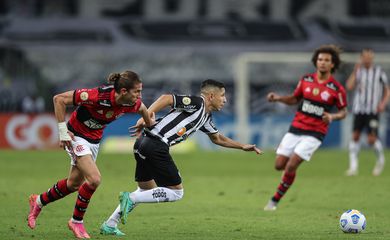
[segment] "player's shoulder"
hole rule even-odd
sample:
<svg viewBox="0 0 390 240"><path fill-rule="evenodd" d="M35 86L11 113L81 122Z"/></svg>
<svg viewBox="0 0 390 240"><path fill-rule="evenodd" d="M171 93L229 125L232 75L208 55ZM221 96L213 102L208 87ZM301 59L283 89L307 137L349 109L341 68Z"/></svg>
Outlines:
<svg viewBox="0 0 390 240"><path fill-rule="evenodd" d="M308 82L314 82L314 73L308 73L306 74L301 77L301 81Z"/></svg>
<svg viewBox="0 0 390 240"><path fill-rule="evenodd" d="M332 77L328 83L327 82L326 87L336 91L345 91L345 90L342 84L336 80L336 79Z"/></svg>
<svg viewBox="0 0 390 240"><path fill-rule="evenodd" d="M114 85L110 84L105 84L100 86L99 86L95 88L99 93L105 93L110 92L114 89Z"/></svg>

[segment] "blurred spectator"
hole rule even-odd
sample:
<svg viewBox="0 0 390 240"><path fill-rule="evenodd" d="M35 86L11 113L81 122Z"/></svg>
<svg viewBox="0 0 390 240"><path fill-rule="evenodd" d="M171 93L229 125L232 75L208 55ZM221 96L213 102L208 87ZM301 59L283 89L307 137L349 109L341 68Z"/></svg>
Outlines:
<svg viewBox="0 0 390 240"><path fill-rule="evenodd" d="M22 112L27 113L41 113L45 111L45 102L42 96L34 95L28 95L24 97L22 103Z"/></svg>
<svg viewBox="0 0 390 240"><path fill-rule="evenodd" d="M354 93L353 107L352 111L354 115L353 131L351 140L349 146L349 150L350 166L346 173L347 176L358 175L358 155L360 148L360 142L359 142L362 131L367 130L367 138L368 144L374 148L377 155L377 161L372 173L375 176L380 175L384 167L385 160L382 143L378 138L379 120L380 113L384 112L390 96L390 91L386 74L385 73L380 66L374 64L374 53L372 49L362 49L360 60L356 64L354 70L348 79L346 87L350 91L355 90Z"/></svg>

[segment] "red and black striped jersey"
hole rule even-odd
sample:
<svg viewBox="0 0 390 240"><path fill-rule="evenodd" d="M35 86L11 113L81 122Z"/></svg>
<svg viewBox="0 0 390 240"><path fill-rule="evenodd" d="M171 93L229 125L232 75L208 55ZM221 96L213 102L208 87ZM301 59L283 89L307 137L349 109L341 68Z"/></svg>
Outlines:
<svg viewBox="0 0 390 240"><path fill-rule="evenodd" d="M330 112L335 105L339 109L345 108L347 106L346 93L343 86L331 76L328 80L322 83L318 82L316 73L312 73L304 76L299 82L294 92L294 96L301 100L289 131L293 133L300 134L310 135L322 140L325 136L328 130L328 124L323 121L322 118L324 112Z"/></svg>
<svg viewBox="0 0 390 240"><path fill-rule="evenodd" d="M139 99L132 105L128 104L117 105L115 101L115 90L113 85L105 85L91 89L79 89L74 91L73 102L75 106L78 106L76 110L72 113L67 125L68 125L68 129L76 135L81 137L92 143L99 143L102 137L104 128L110 123L126 113L134 113L138 111L142 103L141 99Z"/></svg>

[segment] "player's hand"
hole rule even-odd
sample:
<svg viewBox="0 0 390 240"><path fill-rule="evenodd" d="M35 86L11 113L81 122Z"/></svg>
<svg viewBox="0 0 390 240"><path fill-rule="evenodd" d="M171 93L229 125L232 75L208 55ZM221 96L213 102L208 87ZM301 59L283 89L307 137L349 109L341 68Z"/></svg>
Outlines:
<svg viewBox="0 0 390 240"><path fill-rule="evenodd" d="M60 144L59 142L60 147L64 149L66 148L70 151L74 150L73 149L72 142L70 142L75 140L74 135L72 132L68 131L67 132L68 137L66 137L62 139L61 138L60 136Z"/></svg>
<svg viewBox="0 0 390 240"><path fill-rule="evenodd" d="M142 131L145 126L145 124L142 118L141 118L137 121L136 125L129 127L128 129L131 137L137 137L141 136Z"/></svg>
<svg viewBox="0 0 390 240"><path fill-rule="evenodd" d="M269 102L274 102L278 100L279 95L275 94L277 93L271 92L269 94L268 92L267 99Z"/></svg>
<svg viewBox="0 0 390 240"><path fill-rule="evenodd" d="M359 70L361 66L361 62L359 61L355 64L354 69L355 74L358 70Z"/></svg>
<svg viewBox="0 0 390 240"><path fill-rule="evenodd" d="M377 108L377 112L380 113L384 112L386 109L386 105L382 103L380 103Z"/></svg>
<svg viewBox="0 0 390 240"><path fill-rule="evenodd" d="M245 144L242 148L243 151L254 151L258 154L263 154L263 151L258 148L257 148L255 144Z"/></svg>
<svg viewBox="0 0 390 240"><path fill-rule="evenodd" d="M326 124L330 124L331 123L333 119L332 114L328 113L329 112L324 112L322 118L323 122L328 123Z"/></svg>

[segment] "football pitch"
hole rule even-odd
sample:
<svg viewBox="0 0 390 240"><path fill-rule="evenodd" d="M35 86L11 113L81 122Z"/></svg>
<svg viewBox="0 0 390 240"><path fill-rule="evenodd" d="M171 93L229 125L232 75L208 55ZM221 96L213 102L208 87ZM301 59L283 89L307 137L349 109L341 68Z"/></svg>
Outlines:
<svg viewBox="0 0 390 240"><path fill-rule="evenodd" d="M296 180L275 212L264 212L263 208L276 189L282 175L273 168L275 155L274 151L267 151L262 156L238 151L216 152L196 152L189 154L173 154L182 175L185 193L183 200L173 203L147 204L139 205L129 216L128 224L119 226L126 235L121 239L162 239L166 240L205 239L352 239L390 239L390 194L389 190L390 176L390 163L380 177L372 177L371 172L376 160L373 151L364 150L360 155L360 171L357 177L344 177L348 155L347 151L322 149L316 152L311 162L303 164L298 171ZM36 228L32 230L27 227L26 218L28 211L28 196L32 193L40 193L47 190L59 179L66 177L69 167L69 159L63 151L7 151L1 150L0 158L0 239L73 239L73 234L67 229L67 222L72 215L76 194L71 195L44 208L38 219ZM118 192L124 190L131 191L135 189L134 174L134 161L131 154L99 154L98 165L102 174L102 183L93 197L85 218L85 226L93 239L114 239L118 237L99 235L99 227L118 205ZM367 228L363 233L356 235L343 233L339 228L339 217L346 209L357 209L363 212L367 219ZM386 151L387 160L390 161L390 152Z"/></svg>

